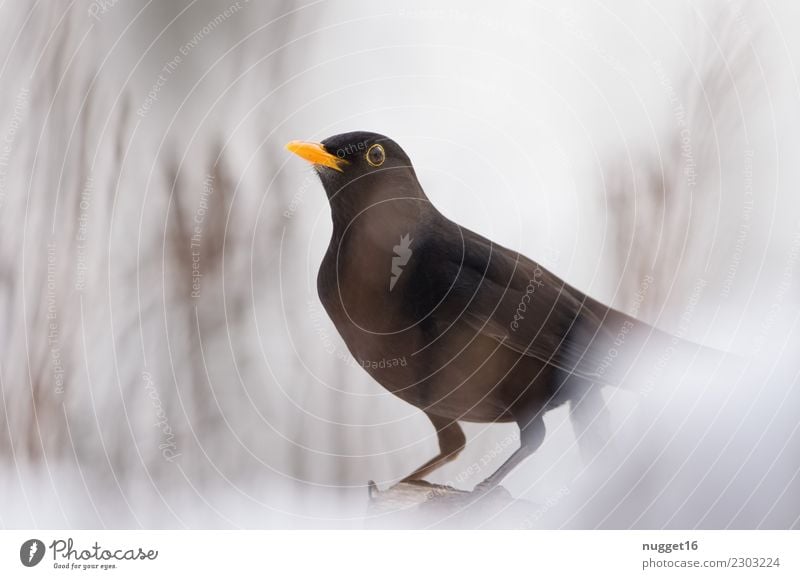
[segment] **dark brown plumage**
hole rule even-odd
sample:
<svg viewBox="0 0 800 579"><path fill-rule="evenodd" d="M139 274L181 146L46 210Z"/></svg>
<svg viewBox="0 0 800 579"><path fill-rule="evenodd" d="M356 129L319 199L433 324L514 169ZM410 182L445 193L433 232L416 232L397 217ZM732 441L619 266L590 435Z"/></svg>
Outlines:
<svg viewBox="0 0 800 579"><path fill-rule="evenodd" d="M447 219L431 203L419 183L409 158L395 142L379 134L358 132L333 136L320 144L293 142L286 147L315 164L330 203L334 230L318 274L318 296L352 355L384 388L426 413L439 435L440 453L406 478L419 479L457 456L466 442L458 421L518 423L522 447L479 487L490 489L542 443L545 433L543 415L548 410L569 401L578 432L593 422L602 429L606 417L598 386L623 384L644 341L656 342L664 347L682 347L686 344L590 298L533 261ZM589 449L605 443L596 437L584 441Z"/></svg>

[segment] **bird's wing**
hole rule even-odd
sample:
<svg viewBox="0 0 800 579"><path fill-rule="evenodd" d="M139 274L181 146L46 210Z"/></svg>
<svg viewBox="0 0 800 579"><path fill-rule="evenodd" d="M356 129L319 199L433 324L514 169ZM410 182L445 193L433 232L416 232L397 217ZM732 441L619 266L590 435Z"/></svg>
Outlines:
<svg viewBox="0 0 800 579"><path fill-rule="evenodd" d="M661 333L646 324L601 304L572 287L549 271L522 255L502 247L472 232L457 226L458 232L454 235L440 235L425 245L427 255L422 258L415 275L423 277L435 302L430 304L433 314L444 328L456 321L464 322L477 333L488 336L521 355L533 357L569 373L598 383L615 384L622 380L621 367L613 368L624 343L644 331Z"/></svg>

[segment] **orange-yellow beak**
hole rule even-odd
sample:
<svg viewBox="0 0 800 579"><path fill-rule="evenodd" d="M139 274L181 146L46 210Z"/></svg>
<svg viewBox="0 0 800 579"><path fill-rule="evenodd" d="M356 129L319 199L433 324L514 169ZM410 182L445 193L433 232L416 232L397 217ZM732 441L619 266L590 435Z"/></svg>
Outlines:
<svg viewBox="0 0 800 579"><path fill-rule="evenodd" d="M286 149L306 160L314 164L325 166L343 173L341 166L348 162L328 152L322 144L313 142L299 141L295 140L290 142L286 145Z"/></svg>

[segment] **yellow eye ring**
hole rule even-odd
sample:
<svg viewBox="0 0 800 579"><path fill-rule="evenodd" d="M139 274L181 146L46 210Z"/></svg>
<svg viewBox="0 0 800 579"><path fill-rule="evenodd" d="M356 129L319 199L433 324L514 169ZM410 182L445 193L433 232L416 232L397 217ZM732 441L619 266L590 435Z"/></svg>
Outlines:
<svg viewBox="0 0 800 579"><path fill-rule="evenodd" d="M370 165L374 167L379 167L384 163L385 159L385 151L383 147L379 144L373 144L368 150L365 156L365 158ZM372 157L373 153L376 155L376 159L374 161Z"/></svg>

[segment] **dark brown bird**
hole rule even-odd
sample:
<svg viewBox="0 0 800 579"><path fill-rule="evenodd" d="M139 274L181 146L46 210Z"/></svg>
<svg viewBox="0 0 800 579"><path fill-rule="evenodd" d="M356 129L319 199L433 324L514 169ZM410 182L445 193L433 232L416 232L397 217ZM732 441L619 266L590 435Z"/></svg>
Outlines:
<svg viewBox="0 0 800 579"><path fill-rule="evenodd" d="M405 478L418 481L439 466L454 459L465 446L465 436L458 422L514 422L519 426L521 447L493 474L478 486L481 491L491 488L541 445L545 437L544 412L568 402L583 450L595 451L605 443L601 436L581 436L592 423L602 426L607 421L599 386L622 384L634 367L643 341L656 342L661 348L685 348L687 344L584 295L535 262L447 219L433 206L423 190L407 155L394 141L377 133L355 132L333 136L320 143L292 141L286 148L314 164L329 199L333 224L332 238L319 270L317 286L320 300L352 355L384 388L426 413L436 430L441 452Z"/></svg>

